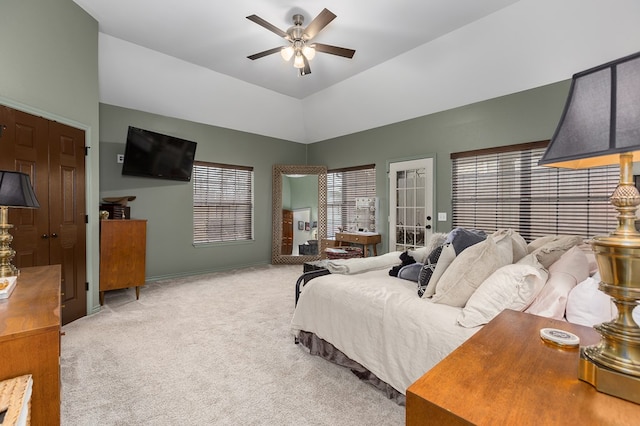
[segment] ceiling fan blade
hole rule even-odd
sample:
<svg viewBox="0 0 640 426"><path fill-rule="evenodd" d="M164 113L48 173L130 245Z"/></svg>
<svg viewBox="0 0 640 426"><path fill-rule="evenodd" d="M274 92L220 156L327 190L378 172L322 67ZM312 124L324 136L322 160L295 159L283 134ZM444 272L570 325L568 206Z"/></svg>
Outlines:
<svg viewBox="0 0 640 426"><path fill-rule="evenodd" d="M277 47L267 50L248 56L246 57L252 60L255 60L281 51L282 47Z"/></svg>
<svg viewBox="0 0 640 426"><path fill-rule="evenodd" d="M284 31L256 15L255 14L245 17L253 22L282 37L289 40L289 35Z"/></svg>
<svg viewBox="0 0 640 426"><path fill-rule="evenodd" d="M313 43L311 47L314 47L317 52L321 52L331 54L348 58L352 58L356 52L355 50L341 47L318 43Z"/></svg>
<svg viewBox="0 0 640 426"><path fill-rule="evenodd" d="M336 15L332 13L332 12L325 8L313 20L306 28L304 31L308 41L313 38L326 26L334 19L336 18Z"/></svg>
<svg viewBox="0 0 640 426"><path fill-rule="evenodd" d="M311 74L311 72L309 62L307 58L303 55L304 67L299 69L299 75L302 76L306 75Z"/></svg>

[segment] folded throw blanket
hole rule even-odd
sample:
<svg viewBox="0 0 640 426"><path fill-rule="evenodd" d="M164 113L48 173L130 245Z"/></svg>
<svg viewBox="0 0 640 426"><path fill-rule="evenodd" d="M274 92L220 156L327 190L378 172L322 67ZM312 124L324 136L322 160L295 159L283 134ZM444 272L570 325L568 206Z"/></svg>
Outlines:
<svg viewBox="0 0 640 426"><path fill-rule="evenodd" d="M385 254L371 257L329 260L326 265L327 269L332 273L337 274L355 274L378 269L385 269L402 263L399 256L402 252L396 251Z"/></svg>

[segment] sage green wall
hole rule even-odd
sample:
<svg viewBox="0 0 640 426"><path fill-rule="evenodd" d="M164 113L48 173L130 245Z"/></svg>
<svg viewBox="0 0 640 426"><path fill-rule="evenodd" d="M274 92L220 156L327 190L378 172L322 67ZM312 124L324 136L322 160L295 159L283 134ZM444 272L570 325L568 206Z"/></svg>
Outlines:
<svg viewBox="0 0 640 426"><path fill-rule="evenodd" d="M376 189L380 202L381 214L382 252L388 252L388 229L389 201L388 162L427 157L434 157L435 171L434 212L446 212L448 221L441 222L434 221L436 232L447 232L451 227L451 153L528 142L550 139L560 118L569 89L570 81L565 81L453 109L309 145L308 154L309 164L322 164L331 169L376 163Z"/></svg>
<svg viewBox="0 0 640 426"><path fill-rule="evenodd" d="M11 107L85 130L87 146L91 147L86 163L87 212L97 208L99 184L98 177L99 90L98 77L98 23L71 0L1 0L0 8L0 103ZM98 294L98 215L90 215L87 230L87 279L90 285L90 290L87 295L88 312L99 311Z"/></svg>
<svg viewBox="0 0 640 426"><path fill-rule="evenodd" d="M147 279L193 274L270 263L272 234L272 165L277 164L305 164L306 146L301 144L192 122L109 105L100 104L100 196L136 195L136 199L129 203L132 218L147 219ZM126 176L121 176L121 165L116 162L116 154L124 154L127 131L129 125L197 142L196 160L254 167L254 200L255 206L254 241L215 244L205 247L192 247L193 228L192 183Z"/></svg>

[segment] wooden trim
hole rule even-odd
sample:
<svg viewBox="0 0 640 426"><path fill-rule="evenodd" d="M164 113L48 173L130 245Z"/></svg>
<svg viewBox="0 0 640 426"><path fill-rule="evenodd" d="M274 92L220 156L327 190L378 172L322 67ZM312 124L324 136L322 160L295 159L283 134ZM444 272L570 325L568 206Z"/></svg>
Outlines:
<svg viewBox="0 0 640 426"><path fill-rule="evenodd" d="M249 171L253 171L253 167L251 166L230 165L228 164L210 162L198 161L194 161L194 165L197 165L207 167L215 167L219 168L232 169Z"/></svg>
<svg viewBox="0 0 640 426"><path fill-rule="evenodd" d="M366 170L371 169L375 169L375 164L368 164L366 165L356 166L343 168L327 170L327 173L335 173L353 171Z"/></svg>
<svg viewBox="0 0 640 426"><path fill-rule="evenodd" d="M538 141L505 146L488 148L483 149L460 152L450 154L450 158L453 159L469 157L473 156L486 155L509 152L531 149L546 148L550 141L548 140L544 140L542 141Z"/></svg>

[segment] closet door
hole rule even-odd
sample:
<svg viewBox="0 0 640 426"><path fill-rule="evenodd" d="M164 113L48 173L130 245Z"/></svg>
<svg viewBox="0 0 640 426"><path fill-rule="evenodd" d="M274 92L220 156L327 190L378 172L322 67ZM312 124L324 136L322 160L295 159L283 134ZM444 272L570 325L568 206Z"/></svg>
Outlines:
<svg viewBox="0 0 640 426"><path fill-rule="evenodd" d="M62 265L62 322L65 324L86 315L86 248L85 199L85 136L84 131L55 122L50 122L48 138L49 154L49 263Z"/></svg>
<svg viewBox="0 0 640 426"><path fill-rule="evenodd" d="M17 268L55 264L60 264L62 268L62 320L64 324L86 315L86 271L85 178L84 131L6 107L0 106L0 126L4 127L0 141L0 169L21 171L29 175L40 205L40 209L9 209L9 222L15 226L10 231L14 238L11 247L17 252L13 262Z"/></svg>

